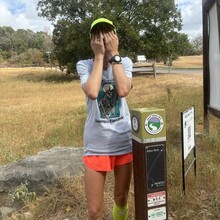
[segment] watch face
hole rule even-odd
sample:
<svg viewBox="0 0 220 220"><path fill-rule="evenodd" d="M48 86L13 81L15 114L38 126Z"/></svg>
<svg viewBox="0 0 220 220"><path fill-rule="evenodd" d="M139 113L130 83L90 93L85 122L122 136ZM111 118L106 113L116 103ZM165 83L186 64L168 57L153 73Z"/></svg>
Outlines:
<svg viewBox="0 0 220 220"><path fill-rule="evenodd" d="M119 63L123 60L122 59L119 55L116 55L112 57L109 62L112 63Z"/></svg>
<svg viewBox="0 0 220 220"><path fill-rule="evenodd" d="M121 57L119 56L115 56L115 60L116 62L120 62L121 61Z"/></svg>

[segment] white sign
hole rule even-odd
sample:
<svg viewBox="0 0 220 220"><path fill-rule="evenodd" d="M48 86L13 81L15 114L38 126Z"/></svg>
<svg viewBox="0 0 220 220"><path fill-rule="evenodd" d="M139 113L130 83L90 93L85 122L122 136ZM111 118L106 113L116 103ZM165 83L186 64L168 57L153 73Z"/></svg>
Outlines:
<svg viewBox="0 0 220 220"><path fill-rule="evenodd" d="M185 160L191 151L195 146L195 131L194 114L194 107L192 107L186 111L182 113L182 128L183 138L184 160Z"/></svg>
<svg viewBox="0 0 220 220"><path fill-rule="evenodd" d="M164 206L165 207L160 207L152 209L149 209L148 212L148 220L165 220L166 218L166 207Z"/></svg>
<svg viewBox="0 0 220 220"><path fill-rule="evenodd" d="M132 128L135 133L138 133L140 128L139 127L139 122L138 117L134 116L133 115L131 120L132 126Z"/></svg>
<svg viewBox="0 0 220 220"><path fill-rule="evenodd" d="M160 205L164 205L166 202L166 192L164 191L159 192L151 193L147 195L148 207L152 207Z"/></svg>
<svg viewBox="0 0 220 220"><path fill-rule="evenodd" d="M211 8L209 12L209 58L210 78L210 105L211 107L220 111L220 73L219 75L220 67L220 56L219 45L219 35L218 22L220 22L220 21L218 21L217 7L217 2L215 2Z"/></svg>
<svg viewBox="0 0 220 220"><path fill-rule="evenodd" d="M137 57L137 61L140 62L146 62L146 56L144 55L138 55Z"/></svg>

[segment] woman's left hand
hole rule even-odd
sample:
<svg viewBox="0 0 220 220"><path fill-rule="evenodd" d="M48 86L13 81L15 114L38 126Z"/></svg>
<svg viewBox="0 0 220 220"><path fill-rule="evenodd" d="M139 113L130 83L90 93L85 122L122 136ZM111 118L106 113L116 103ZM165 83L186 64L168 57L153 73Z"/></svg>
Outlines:
<svg viewBox="0 0 220 220"><path fill-rule="evenodd" d="M119 43L117 35L112 31L111 32L105 33L103 33L105 47L106 51L110 53L113 57L113 55L117 55L118 53L118 49Z"/></svg>

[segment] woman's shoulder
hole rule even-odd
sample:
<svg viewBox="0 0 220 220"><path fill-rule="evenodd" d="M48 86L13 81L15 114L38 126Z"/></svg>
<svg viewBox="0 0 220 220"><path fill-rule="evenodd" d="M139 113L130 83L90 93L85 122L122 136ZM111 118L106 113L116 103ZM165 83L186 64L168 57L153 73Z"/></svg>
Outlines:
<svg viewBox="0 0 220 220"><path fill-rule="evenodd" d="M81 65L92 65L93 63L93 59L87 59L83 60L79 60L76 65L78 66Z"/></svg>
<svg viewBox="0 0 220 220"><path fill-rule="evenodd" d="M133 64L132 60L128 57L122 57L122 63L124 67L130 67L130 69L133 65Z"/></svg>
<svg viewBox="0 0 220 220"><path fill-rule="evenodd" d="M132 63L132 60L128 57L122 57L122 62L129 63L133 64Z"/></svg>

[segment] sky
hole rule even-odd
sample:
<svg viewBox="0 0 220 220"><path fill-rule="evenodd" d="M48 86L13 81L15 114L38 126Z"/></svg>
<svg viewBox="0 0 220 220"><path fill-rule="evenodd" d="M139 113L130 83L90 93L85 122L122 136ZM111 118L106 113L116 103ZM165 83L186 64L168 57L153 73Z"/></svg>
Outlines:
<svg viewBox="0 0 220 220"><path fill-rule="evenodd" d="M175 0L175 2L178 6L178 8L179 10L180 8L183 21L183 26L181 32L182 33L184 33L188 35L190 39L192 39L199 35L202 35L202 0Z"/></svg>
<svg viewBox="0 0 220 220"><path fill-rule="evenodd" d="M11 26L14 30L21 29L29 29L35 32L40 31L44 31L52 33L53 27L49 21L45 18L39 17L36 9L38 0L0 0L0 26ZM187 34L191 40L197 36L202 34L202 0L174 0L181 12L183 20L183 28L181 32Z"/></svg>
<svg viewBox="0 0 220 220"><path fill-rule="evenodd" d="M11 26L14 30L21 29L29 29L35 32L40 31L52 32L53 28L53 27L49 21L44 18L38 16L37 5L38 0L0 0L0 26Z"/></svg>

